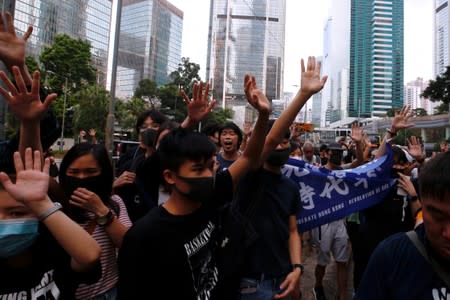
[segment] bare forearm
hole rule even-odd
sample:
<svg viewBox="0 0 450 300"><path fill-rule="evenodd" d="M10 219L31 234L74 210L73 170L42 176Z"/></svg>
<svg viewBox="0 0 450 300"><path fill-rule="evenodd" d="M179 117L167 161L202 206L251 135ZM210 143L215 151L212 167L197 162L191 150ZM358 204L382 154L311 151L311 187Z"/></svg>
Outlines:
<svg viewBox="0 0 450 300"><path fill-rule="evenodd" d="M23 159L24 157L25 150L27 147L31 147L33 151L39 150L42 154L42 146L40 136L40 121L34 122L21 122L20 128L19 151Z"/></svg>
<svg viewBox="0 0 450 300"><path fill-rule="evenodd" d="M311 96L311 93L306 93L300 90L296 95L293 101L275 122L269 133L266 138L266 140L261 158L261 161L264 161L273 149L281 142L282 138L287 130L294 120L298 113L307 101Z"/></svg>
<svg viewBox="0 0 450 300"><path fill-rule="evenodd" d="M301 239L299 234L296 229L295 231L291 231L289 237L289 247L290 259L292 264L300 264L301 262Z"/></svg>

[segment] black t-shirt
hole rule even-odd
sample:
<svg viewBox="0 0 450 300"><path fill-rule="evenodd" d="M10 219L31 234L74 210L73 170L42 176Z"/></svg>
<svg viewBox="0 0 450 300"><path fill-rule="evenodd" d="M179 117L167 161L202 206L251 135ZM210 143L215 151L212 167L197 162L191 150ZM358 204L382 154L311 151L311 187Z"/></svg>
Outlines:
<svg viewBox="0 0 450 300"><path fill-rule="evenodd" d="M101 276L101 267L100 263L91 271L78 273L72 270L70 263L71 258L45 228L41 228L38 239L31 249L32 253L32 261L31 265L18 270L9 266L4 259L0 261L0 299L25 299L29 300L34 299L75 299L75 292L80 282L91 284L99 280Z"/></svg>
<svg viewBox="0 0 450 300"><path fill-rule="evenodd" d="M361 281L356 295L354 299L359 300L383 299L387 300L392 299L417 299L426 300L449 299L450 295L450 290L434 271L431 266L419 252L409 239L405 233L398 233L381 242L374 252L371 258ZM444 260L440 258L433 252L425 235L424 225L420 225L416 230L417 234L424 245L428 253L432 255L446 270L450 270L450 262Z"/></svg>
<svg viewBox="0 0 450 300"><path fill-rule="evenodd" d="M254 172L248 174L239 185L237 199L241 213L249 218L252 225L258 236L257 240L247 249L246 262L243 272L243 276L257 276L263 273L267 276L277 277L284 276L292 270L292 266L289 251L289 217L298 214L301 208L301 203L299 189L295 182L283 175L271 172L262 168ZM253 209L249 209L249 205L254 205Z"/></svg>
<svg viewBox="0 0 450 300"><path fill-rule="evenodd" d="M414 229L414 218L412 215L409 203L404 196L397 195L397 189L393 188L389 194L379 203L371 207L366 209L360 213L361 224L360 228L366 249L371 253L382 240L398 232L405 232Z"/></svg>
<svg viewBox="0 0 450 300"><path fill-rule="evenodd" d="M218 229L217 221L220 206L232 198L232 181L229 171L224 171L216 174L214 199L204 204L197 210L191 214L180 216L171 215L163 206L156 207L135 223L125 236L118 259L120 277L118 287L119 299L140 299L144 297L155 299L223 299L223 289L220 285L220 273L217 259L217 247L223 242L216 238Z"/></svg>

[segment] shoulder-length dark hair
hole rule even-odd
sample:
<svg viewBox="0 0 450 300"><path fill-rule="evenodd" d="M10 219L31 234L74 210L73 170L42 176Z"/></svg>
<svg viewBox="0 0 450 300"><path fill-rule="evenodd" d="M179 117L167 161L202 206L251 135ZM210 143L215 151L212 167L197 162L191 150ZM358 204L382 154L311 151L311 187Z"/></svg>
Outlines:
<svg viewBox="0 0 450 300"><path fill-rule="evenodd" d="M67 178L66 172L68 168L74 161L80 157L90 154L92 155L98 163L101 169L102 182L108 185L104 187L106 192L108 190L108 195L112 195L112 186L114 178L113 169L109 156L105 147L100 144L81 143L73 146L65 155L62 161L60 167L59 178L59 182L63 187ZM112 208L118 213L117 208L114 201L111 200L111 197L107 197L101 200L105 203L105 205Z"/></svg>

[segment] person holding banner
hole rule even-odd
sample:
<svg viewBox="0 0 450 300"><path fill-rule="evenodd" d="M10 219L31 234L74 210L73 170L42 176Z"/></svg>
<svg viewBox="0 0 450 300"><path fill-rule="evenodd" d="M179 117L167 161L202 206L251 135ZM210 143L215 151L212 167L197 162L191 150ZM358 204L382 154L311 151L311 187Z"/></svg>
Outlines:
<svg viewBox="0 0 450 300"><path fill-rule="evenodd" d="M317 300L325 299L325 295L322 281L325 274L326 266L330 263L331 253L337 264L337 280L339 299L344 300L346 291L347 281L347 263L349 259L350 251L349 239L347 233L344 219L337 220L317 227L312 230L312 239L317 246L318 256L315 272L316 281L314 289L314 293ZM334 170L351 169L361 165L364 161L362 141L363 139L363 129L355 122L352 126L351 137L356 146L356 159L351 163L343 165L343 146L339 143L331 143L328 147L328 156L329 158L325 167L330 170Z"/></svg>
<svg viewBox="0 0 450 300"><path fill-rule="evenodd" d="M266 137L264 147L255 170L247 175L240 184L237 193L237 201L241 213L247 217L256 234L256 240L246 249L245 262L242 271L239 299L255 299L259 300L278 299L291 299L299 287L299 280L303 270L301 262L301 240L297 227L297 215L301 209L300 193L298 185L281 173L281 169L288 159L291 152L290 135L289 127L297 114L309 98L323 88L327 78L320 76L321 63L316 61L314 57L309 57L306 69L302 59L301 87L293 101L276 121L271 121L272 126Z"/></svg>

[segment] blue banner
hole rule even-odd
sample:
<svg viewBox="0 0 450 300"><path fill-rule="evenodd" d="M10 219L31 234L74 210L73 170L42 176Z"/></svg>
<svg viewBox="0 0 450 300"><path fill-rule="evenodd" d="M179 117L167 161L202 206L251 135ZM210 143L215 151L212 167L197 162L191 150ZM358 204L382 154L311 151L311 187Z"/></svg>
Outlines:
<svg viewBox="0 0 450 300"><path fill-rule="evenodd" d="M390 175L393 162L392 157L392 151L388 143L386 150L387 154L378 159L353 169L331 171L323 167L319 167L308 164L303 161L290 158L288 162L282 169L282 173L293 180L298 184L300 193L303 210L298 214L297 221L299 232L304 232L316 227L345 217L353 213L374 205L382 200L390 191L396 181Z"/></svg>

